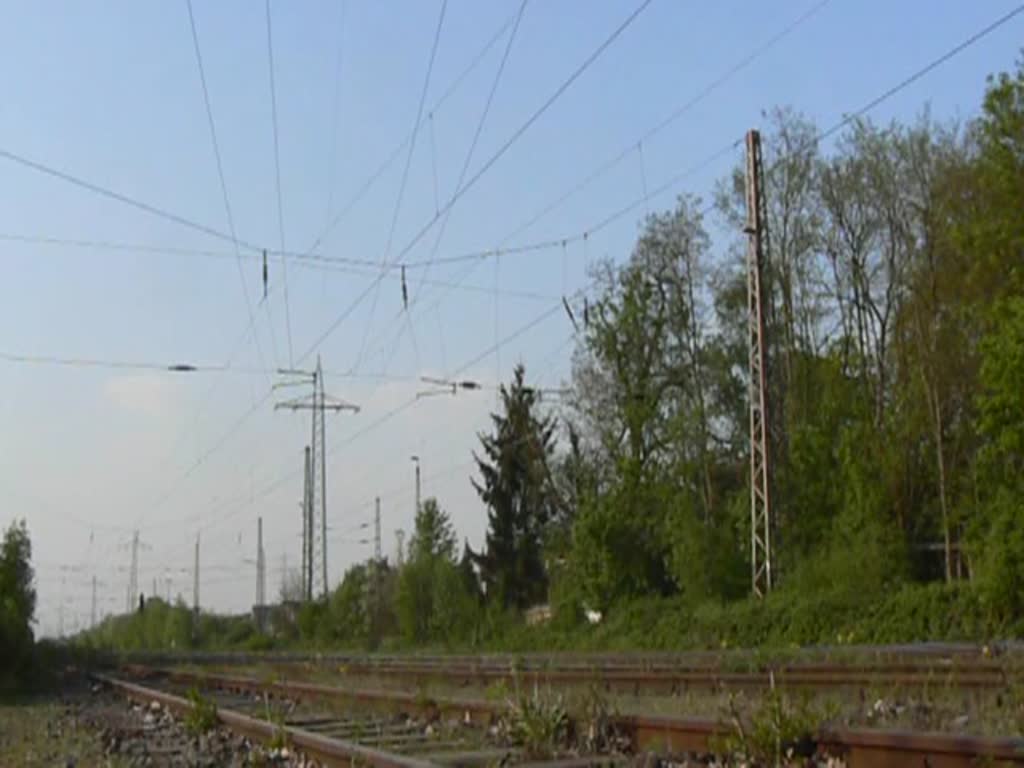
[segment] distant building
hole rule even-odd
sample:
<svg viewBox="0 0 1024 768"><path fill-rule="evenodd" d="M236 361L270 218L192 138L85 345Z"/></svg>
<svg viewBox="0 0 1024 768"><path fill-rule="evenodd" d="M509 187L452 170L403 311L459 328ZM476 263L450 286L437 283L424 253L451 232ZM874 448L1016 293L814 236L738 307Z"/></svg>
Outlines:
<svg viewBox="0 0 1024 768"><path fill-rule="evenodd" d="M531 607L525 611L525 618L527 625L532 626L542 624L550 621L552 614L551 606L546 604Z"/></svg>

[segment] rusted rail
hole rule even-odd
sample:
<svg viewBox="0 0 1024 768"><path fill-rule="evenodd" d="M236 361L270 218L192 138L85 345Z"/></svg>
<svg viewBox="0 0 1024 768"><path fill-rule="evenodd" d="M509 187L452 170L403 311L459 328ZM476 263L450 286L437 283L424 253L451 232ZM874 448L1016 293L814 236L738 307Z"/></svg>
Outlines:
<svg viewBox="0 0 1024 768"><path fill-rule="evenodd" d="M399 655L350 653L294 652L284 651L259 653L226 651L158 652L139 651L119 656L121 660L149 665L188 664L207 665L248 665L256 663L325 663L335 665L370 662L389 666L398 663L501 666L516 665L523 668L626 667L634 669L699 668L752 664L765 655L762 649L737 649L670 652L635 651L627 652L554 652L455 654L403 654ZM793 651L810 664L825 662L832 658L855 657L891 666L916 663L943 664L984 662L994 656L1017 655L1024 657L1024 641L1000 641L985 645L966 643L929 643L889 645L825 646L802 647Z"/></svg>
<svg viewBox="0 0 1024 768"><path fill-rule="evenodd" d="M710 667L688 667L668 666L641 668L622 665L558 666L544 667L488 664L464 665L435 662L382 662L371 660L355 660L335 668L349 675L400 679L415 683L430 680L442 680L457 684L487 684L498 681L537 681L555 685L598 684L605 689L638 693L674 693L691 688L738 688L757 689L772 686L810 688L861 687L875 685L914 687L934 685L954 685L960 688L991 688L1006 685L1006 674L1004 668L989 662L972 664L908 665L827 664L766 666L754 671L733 671Z"/></svg>
<svg viewBox="0 0 1024 768"><path fill-rule="evenodd" d="M863 663L767 664L755 669L739 671L712 666L684 666L661 663L630 664L622 663L584 664L577 662L550 664L524 663L518 660L502 662L487 659L474 662L439 659L425 660L363 657L346 659L340 662L314 661L312 666L329 666L333 674L342 674L355 678L390 679L413 685L429 681L440 681L459 686L485 686L498 681L539 682L550 686L597 685L607 691L631 693L672 695L690 689L759 689L773 687L833 689L839 687L904 687L949 686L964 689L996 689L1006 685L1009 672L1002 663L986 659L959 660L937 659L930 662L869 664ZM266 663L289 676L294 665L311 663L254 658L249 663Z"/></svg>
<svg viewBox="0 0 1024 768"><path fill-rule="evenodd" d="M935 768L972 768L980 764L999 766L1024 765L1024 739L961 736L937 733L859 729L825 730L813 736L813 743L819 753L842 756L848 768L886 768L911 765ZM494 702L462 698L430 698L398 691L360 690L293 681L262 682L254 678L171 670L165 673L169 679L183 683L197 682L230 690L250 692L267 691L292 698L344 701L394 710L445 713L480 722L489 722L506 712L504 705ZM652 751L660 754L697 753L706 754L714 751L717 739L731 733L728 725L710 719L630 715L610 717L610 725L619 733L628 737L635 751Z"/></svg>
<svg viewBox="0 0 1024 768"><path fill-rule="evenodd" d="M260 742L269 743L279 736L279 731L283 730L292 744L298 749L327 766L348 766L357 760L379 768L430 768L434 763L376 749L347 740L329 737L298 727L276 724L227 709L218 708L217 715L219 721L232 730ZM156 701L173 712L182 715L192 709L192 704L184 698L156 689L139 685L104 675L93 675L97 679L141 703Z"/></svg>

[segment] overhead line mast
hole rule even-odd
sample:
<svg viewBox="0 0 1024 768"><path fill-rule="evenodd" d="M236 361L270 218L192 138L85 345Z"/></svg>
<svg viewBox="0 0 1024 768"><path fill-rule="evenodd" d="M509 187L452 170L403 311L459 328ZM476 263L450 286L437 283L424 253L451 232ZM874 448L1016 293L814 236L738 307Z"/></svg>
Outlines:
<svg viewBox="0 0 1024 768"><path fill-rule="evenodd" d="M280 370L281 374L300 377L296 380L282 382L275 386L285 386L297 384L312 384L312 394L308 397L300 398L275 404L275 409L308 410L312 411L312 431L308 465L306 504L304 530L309 535L304 537L304 545L309 551L305 564L309 571L306 597L311 598L314 593L313 579L320 577L320 594L326 598L329 590L327 550L326 473L326 431L325 412L330 411L338 412L344 410L358 412L360 407L326 395L324 390L322 365L318 355L316 368L312 371L292 370ZM320 526L318 530L312 518L318 505L320 510ZM317 558L320 566L319 575L316 566ZM319 548L315 545L319 539Z"/></svg>
<svg viewBox="0 0 1024 768"><path fill-rule="evenodd" d="M755 596L762 597L772 589L771 517L771 465L769 431L769 403L767 379L764 304L764 264L767 248L766 206L763 191L763 167L760 136L755 129L746 134L746 194L747 222L744 230L748 237L747 258L749 371L751 545L752 592Z"/></svg>

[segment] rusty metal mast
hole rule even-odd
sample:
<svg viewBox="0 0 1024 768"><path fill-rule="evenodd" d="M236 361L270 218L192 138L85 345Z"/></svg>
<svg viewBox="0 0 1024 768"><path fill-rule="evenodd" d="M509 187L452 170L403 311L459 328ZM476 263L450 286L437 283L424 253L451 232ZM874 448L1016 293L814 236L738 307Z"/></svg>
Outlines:
<svg viewBox="0 0 1024 768"><path fill-rule="evenodd" d="M746 198L747 220L745 231L748 236L747 263L748 309L750 439L751 545L752 591L759 598L772 588L771 512L771 463L769 437L769 407L766 354L764 303L764 264L767 250L766 207L763 192L763 170L760 137L755 129L746 134Z"/></svg>

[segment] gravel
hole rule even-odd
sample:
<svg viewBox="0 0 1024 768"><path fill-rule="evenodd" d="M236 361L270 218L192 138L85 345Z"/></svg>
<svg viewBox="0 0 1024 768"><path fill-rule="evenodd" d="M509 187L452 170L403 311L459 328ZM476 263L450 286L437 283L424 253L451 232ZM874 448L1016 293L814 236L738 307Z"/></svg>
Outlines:
<svg viewBox="0 0 1024 768"><path fill-rule="evenodd" d="M219 727L197 737L188 733L182 721L155 701L146 706L131 702L102 686L79 685L59 699L33 706L46 713L45 728L37 728L31 743L25 738L26 748L39 759L25 764L85 768L89 766L175 768L240 768L250 766L274 766L280 768L313 768L317 763L287 748L271 749ZM31 719L31 713L23 713L23 717Z"/></svg>

